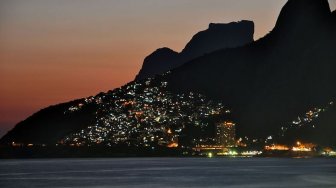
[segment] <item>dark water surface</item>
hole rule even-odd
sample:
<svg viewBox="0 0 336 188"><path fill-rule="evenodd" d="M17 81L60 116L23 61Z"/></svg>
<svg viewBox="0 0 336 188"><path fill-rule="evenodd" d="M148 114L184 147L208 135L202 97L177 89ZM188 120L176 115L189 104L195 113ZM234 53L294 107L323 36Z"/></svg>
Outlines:
<svg viewBox="0 0 336 188"><path fill-rule="evenodd" d="M121 159L50 159L0 160L0 188L12 187L14 188L35 187L87 187L91 188L96 187L194 187L264 188L282 187L323 188L336 188L336 159L300 159L250 158L246 159L232 158L125 158Z"/></svg>

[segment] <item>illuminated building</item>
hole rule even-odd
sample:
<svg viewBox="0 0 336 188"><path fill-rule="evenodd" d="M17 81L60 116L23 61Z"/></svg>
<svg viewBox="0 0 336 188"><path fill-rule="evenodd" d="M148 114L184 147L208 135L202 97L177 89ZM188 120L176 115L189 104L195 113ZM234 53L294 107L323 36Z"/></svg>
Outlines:
<svg viewBox="0 0 336 188"><path fill-rule="evenodd" d="M297 145L292 147L292 151L297 152L308 152L313 151L313 150L316 146L315 144L309 143L302 143L298 141L296 144Z"/></svg>
<svg viewBox="0 0 336 188"><path fill-rule="evenodd" d="M336 157L336 151L334 151L330 148L325 148L323 152L322 153L323 157L324 156Z"/></svg>
<svg viewBox="0 0 336 188"><path fill-rule="evenodd" d="M12 142L12 146L15 147L22 147L24 145L22 143L18 143Z"/></svg>
<svg viewBox="0 0 336 188"><path fill-rule="evenodd" d="M288 151L289 149L289 147L285 145L281 145L273 144L274 145L266 146L265 145L265 150L269 150L270 152L270 150L277 151Z"/></svg>
<svg viewBox="0 0 336 188"><path fill-rule="evenodd" d="M221 123L218 123L217 126L217 131L216 133L217 143L222 146L227 147L235 147L236 143L235 138L235 123L229 121L225 121Z"/></svg>
<svg viewBox="0 0 336 188"><path fill-rule="evenodd" d="M171 143L166 146L169 148L177 148L178 147L178 143L174 142Z"/></svg>

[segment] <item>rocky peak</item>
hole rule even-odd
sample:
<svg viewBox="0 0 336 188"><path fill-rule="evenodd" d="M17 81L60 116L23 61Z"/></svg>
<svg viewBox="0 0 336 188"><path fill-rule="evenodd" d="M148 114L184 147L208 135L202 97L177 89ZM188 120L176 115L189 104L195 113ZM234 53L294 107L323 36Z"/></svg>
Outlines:
<svg viewBox="0 0 336 188"><path fill-rule="evenodd" d="M240 46L244 43L248 43L253 41L254 29L254 22L244 20L239 22L233 22L225 24L226 23L210 23L208 29L200 32L193 36L193 38L188 43L181 53L186 55L193 54L197 53L201 55L207 53L217 50L225 48L231 48Z"/></svg>
<svg viewBox="0 0 336 188"><path fill-rule="evenodd" d="M253 42L254 28L254 24L252 21L248 21L244 20L244 21L228 23L229 24L215 23L211 23L208 29L200 32L193 36L181 53L178 53L168 48L161 48L157 50L145 58L142 68L136 78L136 80L139 80L154 76L155 75L164 73L172 69L176 68L193 59L201 56L205 54L213 52L217 50L229 48L233 48L245 45L249 43Z"/></svg>
<svg viewBox="0 0 336 188"><path fill-rule="evenodd" d="M318 24L324 23L323 21L327 20L331 13L330 7L328 1L329 0L289 0L283 8L278 18L275 28L276 31L281 31L286 30L284 31L289 32L292 30L296 30L297 28L310 27L314 27Z"/></svg>

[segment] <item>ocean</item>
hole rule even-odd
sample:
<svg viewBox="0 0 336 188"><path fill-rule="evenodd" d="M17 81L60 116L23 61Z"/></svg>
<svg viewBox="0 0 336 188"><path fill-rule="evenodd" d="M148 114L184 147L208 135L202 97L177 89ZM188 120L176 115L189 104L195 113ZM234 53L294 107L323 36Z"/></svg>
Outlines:
<svg viewBox="0 0 336 188"><path fill-rule="evenodd" d="M278 188L282 187L291 188L336 188L336 159L317 158L309 159L265 158L109 158L103 159L31 159L9 160L0 160L0 188L51 187L66 187L70 188L77 187L85 188L112 187L156 188L173 187L217 187L240 188Z"/></svg>

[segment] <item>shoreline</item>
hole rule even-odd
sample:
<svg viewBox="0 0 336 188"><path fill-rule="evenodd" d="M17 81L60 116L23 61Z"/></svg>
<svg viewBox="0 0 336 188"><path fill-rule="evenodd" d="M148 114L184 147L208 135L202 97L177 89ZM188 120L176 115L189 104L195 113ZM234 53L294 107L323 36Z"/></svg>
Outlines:
<svg viewBox="0 0 336 188"><path fill-rule="evenodd" d="M0 147L0 159L49 159L56 158L54 159L69 158L243 158L312 158L336 158L336 156L332 156L324 155L316 151L310 152L306 152L278 151L277 152L271 151L263 151L258 155L243 155L239 153L232 155L217 155L216 153L212 153L212 151L207 152L199 153L189 150L178 148L156 148L155 150L148 148L126 148L94 147L75 147L60 146L56 147Z"/></svg>

